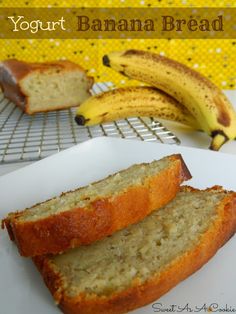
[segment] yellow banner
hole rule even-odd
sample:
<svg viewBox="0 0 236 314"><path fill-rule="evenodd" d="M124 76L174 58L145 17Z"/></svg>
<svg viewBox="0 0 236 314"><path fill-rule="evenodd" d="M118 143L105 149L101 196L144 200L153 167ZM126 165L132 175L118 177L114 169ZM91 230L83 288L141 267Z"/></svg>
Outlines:
<svg viewBox="0 0 236 314"><path fill-rule="evenodd" d="M167 38L181 39L186 38L224 39L236 38L236 8L199 8L195 7L189 8L158 8L156 7L148 8L68 8L7 8L1 9L0 18L0 38L11 39L21 39L25 38L34 39L56 38L73 39L99 39L104 38L108 39L141 38L145 39L156 38L160 39Z"/></svg>

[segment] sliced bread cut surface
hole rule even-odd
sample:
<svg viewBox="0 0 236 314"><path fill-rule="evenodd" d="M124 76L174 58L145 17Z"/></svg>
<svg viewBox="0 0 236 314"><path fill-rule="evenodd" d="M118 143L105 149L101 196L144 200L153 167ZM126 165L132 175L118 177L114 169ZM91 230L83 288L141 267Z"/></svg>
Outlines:
<svg viewBox="0 0 236 314"><path fill-rule="evenodd" d="M159 208L167 203L174 198L180 187L180 185L183 181L192 178L180 155L171 155L160 160L144 164L134 165L129 168L90 185L71 192L65 193L60 196L23 211L9 214L3 223L7 228L11 239L16 241L21 255L28 256L42 255L48 253L58 253L83 244L89 244L131 224L141 220L152 211Z"/></svg>
<svg viewBox="0 0 236 314"><path fill-rule="evenodd" d="M92 86L93 82L93 77L88 77L84 69L79 65L68 60L63 60L51 62L37 63L30 63L14 59L4 60L0 65L0 85L5 96L16 104L25 112L29 114L33 114L39 112L43 112L69 108L69 107L78 106L90 96L89 90Z"/></svg>
<svg viewBox="0 0 236 314"><path fill-rule="evenodd" d="M193 189L189 187L183 187L174 200L161 209L153 212L142 221L88 246L76 248L57 256L39 256L34 258L35 263L42 274L46 284L64 313L71 314L95 314L99 313L110 314L124 313L131 310L149 303L157 299L181 281L197 270L211 258L217 251L236 231L236 193L225 191L218 187L202 191Z"/></svg>

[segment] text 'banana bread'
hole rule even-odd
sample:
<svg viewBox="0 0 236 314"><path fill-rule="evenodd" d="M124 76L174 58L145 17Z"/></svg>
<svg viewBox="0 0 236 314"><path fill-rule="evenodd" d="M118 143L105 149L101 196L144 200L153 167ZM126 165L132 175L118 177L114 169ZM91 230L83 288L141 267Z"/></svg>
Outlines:
<svg viewBox="0 0 236 314"><path fill-rule="evenodd" d="M236 231L236 193L225 191L218 187L202 191L187 187L183 187L174 200L160 210L153 212L142 221L88 246L76 248L57 256L40 256L33 258L47 285L63 312L67 314L118 314L126 312L154 301L197 270L209 260L217 251Z"/></svg>
<svg viewBox="0 0 236 314"><path fill-rule="evenodd" d="M71 192L65 193L60 196L20 212L10 213L4 221L12 241L14 239L22 256L32 256L50 253L55 254L83 244L89 244L131 224L140 221L151 212L165 205L176 196L182 182L191 178L190 174L181 156L182 155L171 155L160 160L144 164L134 165L129 168L90 185Z"/></svg>
<svg viewBox="0 0 236 314"><path fill-rule="evenodd" d="M67 60L41 63L30 63L14 59L10 59L0 63L0 85L5 97L9 99L21 108L26 114L33 114L39 112L44 112L67 108L80 105L85 100L91 96L89 90L93 83L93 78L87 76L85 70L77 64Z"/></svg>

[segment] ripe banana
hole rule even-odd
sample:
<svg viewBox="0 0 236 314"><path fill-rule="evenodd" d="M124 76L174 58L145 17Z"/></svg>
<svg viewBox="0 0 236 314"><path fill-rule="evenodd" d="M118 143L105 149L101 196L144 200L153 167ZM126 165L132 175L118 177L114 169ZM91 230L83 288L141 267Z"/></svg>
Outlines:
<svg viewBox="0 0 236 314"><path fill-rule="evenodd" d="M147 83L164 91L176 99L188 109L190 113L194 116L201 128L212 137L210 148L214 150L219 150L222 145L229 140L236 139L236 114L231 104L222 91L205 77L199 73L178 62L156 54L144 51L136 50L128 50L120 52L113 52L103 57L103 63L124 75L137 80Z"/></svg>
<svg viewBox="0 0 236 314"><path fill-rule="evenodd" d="M98 124L124 118L135 116L142 116L157 117L180 122L187 125L197 128L200 128L193 116L189 113L187 109L170 96L152 87L126 87L112 90L91 97L78 107L75 119L79 125L86 125L86 126Z"/></svg>

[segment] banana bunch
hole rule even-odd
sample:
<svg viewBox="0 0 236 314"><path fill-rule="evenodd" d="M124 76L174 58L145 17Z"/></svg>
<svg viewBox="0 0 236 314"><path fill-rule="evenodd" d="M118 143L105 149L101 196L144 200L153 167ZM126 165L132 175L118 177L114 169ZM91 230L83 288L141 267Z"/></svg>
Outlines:
<svg viewBox="0 0 236 314"><path fill-rule="evenodd" d="M144 82L161 90L170 95L183 105L195 119L200 128L213 138L210 147L213 150L219 150L222 145L229 140L234 140L236 137L236 114L233 107L221 90L206 78L199 73L178 62L156 54L144 51L136 50L129 50L120 52L113 52L103 57L103 61L104 65L108 66L126 76Z"/></svg>
<svg viewBox="0 0 236 314"><path fill-rule="evenodd" d="M78 124L87 126L94 125L129 117L136 116L142 116L157 117L182 123L198 129L200 128L197 122L187 109L176 100L165 93L153 87L140 87L131 87L119 88L105 92L89 98L78 108L75 119Z"/></svg>

